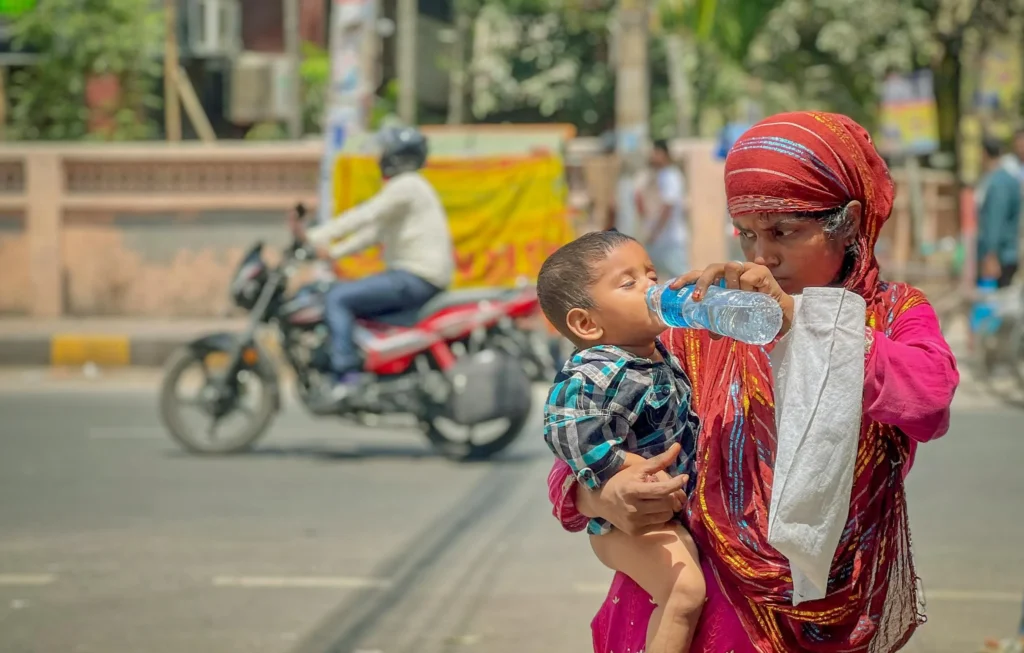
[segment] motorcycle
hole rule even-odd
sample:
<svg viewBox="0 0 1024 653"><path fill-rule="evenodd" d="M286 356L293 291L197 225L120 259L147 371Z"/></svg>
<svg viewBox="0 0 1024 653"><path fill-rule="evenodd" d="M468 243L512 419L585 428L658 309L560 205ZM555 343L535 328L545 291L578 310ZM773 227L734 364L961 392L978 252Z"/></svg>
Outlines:
<svg viewBox="0 0 1024 653"><path fill-rule="evenodd" d="M386 315L358 322L354 339L364 359L362 379L330 414L364 424L384 415L412 415L429 441L442 455L457 460L486 459L514 443L531 413L532 385L523 362L516 359L529 345L529 339L516 332L516 323L537 313L537 297L532 286L509 289L484 288L441 293L419 310ZM300 401L314 414L325 415L316 398L331 374L324 296L331 283L315 282L288 293L288 282L302 265L315 257L303 244L294 241L285 251L280 264L271 267L264 258L263 243L256 243L243 258L229 289L234 303L249 312L249 323L242 334L217 333L204 336L180 348L169 358L160 394L160 415L172 438L189 452L200 454L227 454L247 451L264 435L281 407L279 370L256 335L262 324L275 326L282 356L293 373ZM184 400L179 392L189 371L197 368L202 374L197 398ZM244 427L234 437L221 437L216 432L223 422L234 416L247 417ZM209 420L205 434L187 424L182 411L187 408L197 408ZM479 426L498 421L497 436L483 442L476 437Z"/></svg>

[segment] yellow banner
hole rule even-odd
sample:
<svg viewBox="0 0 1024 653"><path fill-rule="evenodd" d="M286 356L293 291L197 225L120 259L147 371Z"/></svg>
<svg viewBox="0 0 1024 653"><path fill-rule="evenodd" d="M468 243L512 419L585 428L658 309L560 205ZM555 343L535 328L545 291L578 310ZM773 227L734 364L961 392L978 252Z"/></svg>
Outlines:
<svg viewBox="0 0 1024 653"><path fill-rule="evenodd" d="M545 258L554 250L574 237L568 214L563 165L558 156L543 155L517 158L431 159L423 173L439 194L447 212L456 253L457 268L453 288L484 286L512 286L522 276L533 282ZM376 160L368 157L343 156L337 160L334 177L335 206L338 213L369 199L380 189L382 182ZM384 270L377 248L336 262L339 277L357 278Z"/></svg>

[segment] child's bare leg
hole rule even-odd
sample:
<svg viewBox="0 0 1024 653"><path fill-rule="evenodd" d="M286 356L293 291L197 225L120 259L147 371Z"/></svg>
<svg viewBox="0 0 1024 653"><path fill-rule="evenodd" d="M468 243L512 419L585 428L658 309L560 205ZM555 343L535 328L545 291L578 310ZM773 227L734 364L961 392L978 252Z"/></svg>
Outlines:
<svg viewBox="0 0 1024 653"><path fill-rule="evenodd" d="M704 578L698 562L698 551L689 533L679 525L638 536L630 536L616 530L608 534L591 537L593 547L600 560L607 566L628 575L650 594L658 605L648 626L647 653L684 653L688 651L705 598Z"/></svg>

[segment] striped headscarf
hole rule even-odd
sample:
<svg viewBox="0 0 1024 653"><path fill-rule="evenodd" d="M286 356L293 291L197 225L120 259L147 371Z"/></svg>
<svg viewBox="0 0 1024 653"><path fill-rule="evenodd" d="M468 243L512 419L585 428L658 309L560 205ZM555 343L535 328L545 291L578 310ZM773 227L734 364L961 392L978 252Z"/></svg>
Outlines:
<svg viewBox="0 0 1024 653"><path fill-rule="evenodd" d="M861 255L845 282L847 289L863 295L870 303L878 278L878 267L873 252L881 228L890 215L894 198L894 189L887 166L875 149L868 132L851 119L843 115L809 112L796 112L773 116L753 126L735 144L727 157L725 179L729 211L732 216L766 213L825 212L841 208L858 199L863 205L858 247Z"/></svg>
<svg viewBox="0 0 1024 653"><path fill-rule="evenodd" d="M687 503L691 531L758 650L767 653L802 651L825 653L891 653L902 647L920 622L902 473L908 456L907 437L894 427L863 419L848 520L832 565L826 598L793 606L789 561L767 544L768 518L776 450L775 409L770 367L766 350L727 339L711 341L704 331L674 329L664 336L665 343L684 363L693 384L695 402L702 425L697 451L698 482ZM753 127L736 143L726 162L726 186L732 215L833 210L857 199L865 206L859 233L859 257L844 284L867 299L866 326L888 333L902 312L925 301L920 292L906 285L881 283L872 249L893 204L893 187L884 163L875 151L866 132L847 117L816 113L794 113L774 116Z"/></svg>

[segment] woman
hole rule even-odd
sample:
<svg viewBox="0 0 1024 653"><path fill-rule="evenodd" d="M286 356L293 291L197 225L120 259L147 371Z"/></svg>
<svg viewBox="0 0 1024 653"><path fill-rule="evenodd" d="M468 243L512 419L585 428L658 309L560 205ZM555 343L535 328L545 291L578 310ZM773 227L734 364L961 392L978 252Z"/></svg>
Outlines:
<svg viewBox="0 0 1024 653"><path fill-rule="evenodd" d="M959 380L955 359L939 330L936 314L916 288L882 282L872 248L892 208L894 191L888 172L865 130L844 115L793 112L769 118L748 130L727 156L725 179L730 213L738 229L748 263L719 265L680 278L677 283L697 282L696 294L721 277L731 286L773 294L784 308L785 329L794 321L794 298L807 288L834 286L860 296L866 302L860 436L852 434L856 455L847 517L830 569L826 558L827 596L793 606L794 583L789 560L769 544L769 517L778 446L769 351L726 339L712 340L705 331L673 330L662 337L683 362L694 385L695 401L703 426L697 450L698 482L685 502L691 531L700 548L709 596L692 650L717 653L813 651L888 652L902 648L920 622L903 483L918 443L936 438L947 431L950 403ZM665 467L668 461L657 459L643 469L624 469L597 492L580 491L563 463L556 464L548 481L556 515L568 530L582 529L588 516L602 517L633 534L670 519L682 482L648 483L643 474ZM634 653L643 649L645 626L653 606L637 585L620 573L592 625L596 653Z"/></svg>

